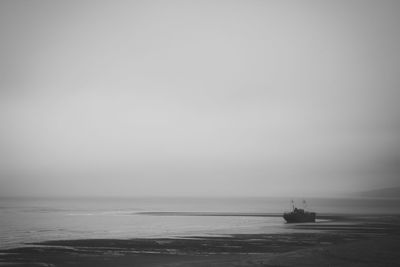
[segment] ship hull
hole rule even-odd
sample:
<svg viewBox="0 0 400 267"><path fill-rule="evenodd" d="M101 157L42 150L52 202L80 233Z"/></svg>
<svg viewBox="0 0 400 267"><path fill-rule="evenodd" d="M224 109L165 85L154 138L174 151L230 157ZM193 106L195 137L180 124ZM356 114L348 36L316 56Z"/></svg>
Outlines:
<svg viewBox="0 0 400 267"><path fill-rule="evenodd" d="M297 214L292 212L290 213L285 213L283 216L287 223L300 223L311 222L315 222L316 217L316 213L312 212L302 213L304 214Z"/></svg>

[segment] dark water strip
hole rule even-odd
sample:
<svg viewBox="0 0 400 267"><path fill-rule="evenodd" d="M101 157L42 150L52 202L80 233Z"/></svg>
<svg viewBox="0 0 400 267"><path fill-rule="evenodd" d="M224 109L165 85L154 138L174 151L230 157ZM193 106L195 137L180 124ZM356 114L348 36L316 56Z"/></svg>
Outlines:
<svg viewBox="0 0 400 267"><path fill-rule="evenodd" d="M165 211L157 211L155 212L142 212L134 213L139 215L160 216L210 216L231 217L282 217L283 213L254 213L232 212L187 212ZM336 220L340 220L360 218L366 216L372 216L374 217L379 215L361 215L333 214L317 214L317 219Z"/></svg>

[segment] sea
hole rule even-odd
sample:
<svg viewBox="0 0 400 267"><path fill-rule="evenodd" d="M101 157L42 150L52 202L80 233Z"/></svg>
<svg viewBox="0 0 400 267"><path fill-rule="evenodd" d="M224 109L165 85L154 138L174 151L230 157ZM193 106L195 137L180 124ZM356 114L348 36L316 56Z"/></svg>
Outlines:
<svg viewBox="0 0 400 267"><path fill-rule="evenodd" d="M291 209L291 199L280 197L204 198L186 197L165 197L161 198L149 197L136 198L0 198L0 249L24 246L37 242L52 240L80 239L115 238L120 239L207 236L214 236L238 234L267 234L292 232L297 230L284 222L281 216L283 212ZM372 215L395 214L400 214L400 199L344 198L307 198L307 209L314 211L318 214L352 214L368 214ZM303 207L302 199L294 199L298 206Z"/></svg>

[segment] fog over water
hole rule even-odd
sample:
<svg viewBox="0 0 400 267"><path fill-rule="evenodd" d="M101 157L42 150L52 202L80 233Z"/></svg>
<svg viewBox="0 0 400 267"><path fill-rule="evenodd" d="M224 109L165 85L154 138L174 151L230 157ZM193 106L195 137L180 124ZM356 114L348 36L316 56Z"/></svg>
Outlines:
<svg viewBox="0 0 400 267"><path fill-rule="evenodd" d="M0 3L0 196L291 196L331 196L376 188L400 186L400 75L400 2L396 1L63 1L6 1Z"/></svg>

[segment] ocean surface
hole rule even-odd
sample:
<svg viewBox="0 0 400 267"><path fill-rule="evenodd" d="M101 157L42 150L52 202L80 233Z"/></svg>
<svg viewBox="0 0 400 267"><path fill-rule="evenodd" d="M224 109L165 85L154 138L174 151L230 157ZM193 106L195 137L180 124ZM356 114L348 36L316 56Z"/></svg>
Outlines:
<svg viewBox="0 0 400 267"><path fill-rule="evenodd" d="M279 233L297 231L292 227L288 226L279 215L286 211L290 210L290 199L286 198L83 198L73 199L51 198L0 198L0 248L8 248L17 247L32 242L37 242L49 240L97 238L119 238L123 239L136 238L219 235L254 233ZM400 199L339 199L309 198L307 208L320 214L400 214ZM301 199L295 199L296 203L301 207Z"/></svg>

